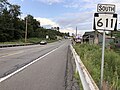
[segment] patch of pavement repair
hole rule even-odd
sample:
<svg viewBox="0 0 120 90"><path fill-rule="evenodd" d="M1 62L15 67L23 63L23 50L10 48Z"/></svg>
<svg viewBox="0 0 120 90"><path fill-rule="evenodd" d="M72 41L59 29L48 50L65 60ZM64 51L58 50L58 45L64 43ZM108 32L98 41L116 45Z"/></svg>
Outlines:
<svg viewBox="0 0 120 90"><path fill-rule="evenodd" d="M75 61L73 57L72 53L70 49L70 47L68 47L68 51L67 58L66 66L65 79L65 90L80 90L80 88L78 84L76 79L75 79L74 75L76 68Z"/></svg>

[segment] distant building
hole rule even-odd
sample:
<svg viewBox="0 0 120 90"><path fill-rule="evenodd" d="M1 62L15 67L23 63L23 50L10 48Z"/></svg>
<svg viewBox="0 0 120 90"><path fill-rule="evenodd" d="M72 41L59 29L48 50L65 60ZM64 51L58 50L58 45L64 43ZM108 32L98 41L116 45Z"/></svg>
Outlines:
<svg viewBox="0 0 120 90"><path fill-rule="evenodd" d="M85 34L83 36L83 43L96 44L102 45L103 37L103 33L96 31L93 31L89 32L85 32ZM106 45L109 45L109 43L114 42L114 38L112 37L111 39L111 36L107 36L106 34L105 38L106 42Z"/></svg>
<svg viewBox="0 0 120 90"><path fill-rule="evenodd" d="M95 31L91 31L89 32L85 32L85 34L83 36L83 43L98 44L100 41L101 43L102 38L101 40L102 37L101 34Z"/></svg>

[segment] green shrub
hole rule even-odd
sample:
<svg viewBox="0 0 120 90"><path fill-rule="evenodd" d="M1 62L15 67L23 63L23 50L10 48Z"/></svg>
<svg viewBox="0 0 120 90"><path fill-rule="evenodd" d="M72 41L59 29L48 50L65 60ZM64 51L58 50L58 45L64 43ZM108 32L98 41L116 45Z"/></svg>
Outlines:
<svg viewBox="0 0 120 90"><path fill-rule="evenodd" d="M100 79L100 73L101 63L102 51L101 47L96 45L82 44L76 44L74 47L78 54L79 54L82 61L86 67L96 83L98 84L96 85L99 85ZM105 55L104 70L104 81L107 82L109 82L107 83L111 86L109 87L113 87L119 89L120 89L120 55L112 50L106 49L105 51Z"/></svg>

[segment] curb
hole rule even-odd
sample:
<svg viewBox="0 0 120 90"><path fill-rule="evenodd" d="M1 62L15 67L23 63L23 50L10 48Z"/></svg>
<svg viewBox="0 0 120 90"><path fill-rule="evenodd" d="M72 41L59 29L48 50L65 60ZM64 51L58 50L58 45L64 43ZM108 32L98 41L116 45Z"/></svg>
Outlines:
<svg viewBox="0 0 120 90"><path fill-rule="evenodd" d="M10 45L0 45L0 48L13 47L22 46L35 45L37 44L12 44Z"/></svg>

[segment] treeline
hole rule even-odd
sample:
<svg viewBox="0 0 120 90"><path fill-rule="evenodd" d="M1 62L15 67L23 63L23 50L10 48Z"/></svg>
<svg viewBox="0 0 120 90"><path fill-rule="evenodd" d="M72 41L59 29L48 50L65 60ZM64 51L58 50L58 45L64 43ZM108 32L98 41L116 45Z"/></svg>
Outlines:
<svg viewBox="0 0 120 90"><path fill-rule="evenodd" d="M18 5L14 5L10 4L7 0L0 0L0 42L3 42L16 40L21 39L25 37L26 19L27 19L27 26L28 30L27 34L28 32L27 37L30 38L36 37L39 38L45 38L47 34L50 38L51 39L56 39L56 36L61 36L68 35L68 33L63 33L59 32L59 29L58 31L49 29L46 29L40 26L40 22L37 21L32 15L28 15L23 19L20 18L20 17L22 13L20 10L20 6Z"/></svg>

